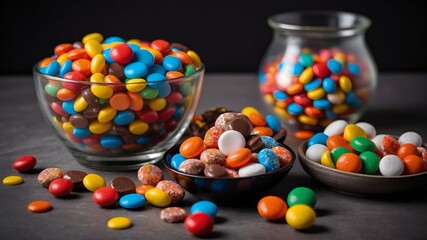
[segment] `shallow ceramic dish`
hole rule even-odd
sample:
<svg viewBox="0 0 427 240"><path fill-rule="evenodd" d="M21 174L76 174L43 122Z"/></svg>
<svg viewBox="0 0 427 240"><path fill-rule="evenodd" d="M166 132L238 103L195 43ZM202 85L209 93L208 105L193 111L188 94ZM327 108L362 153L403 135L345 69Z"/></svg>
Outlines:
<svg viewBox="0 0 427 240"><path fill-rule="evenodd" d="M308 139L299 145L298 152L299 160L303 168L310 176L334 190L341 193L358 196L376 196L399 193L417 189L424 186L427 186L427 172L420 173L416 174L387 177L380 175L370 175L358 173L350 173L327 167L319 163L317 163L307 158L305 154L306 153Z"/></svg>
<svg viewBox="0 0 427 240"><path fill-rule="evenodd" d="M193 175L179 171L173 168L170 162L172 157L177 153L179 153L179 143L165 152L163 156L162 161L171 177L187 191L200 199L210 200L223 203L228 202L231 200L242 198L252 198L265 193L281 182L291 169L296 161L296 154L289 146L282 144L280 146L284 147L290 151L292 155L292 160L290 164L277 170L264 174L255 176L231 178L227 177L221 178L214 178L198 175Z"/></svg>

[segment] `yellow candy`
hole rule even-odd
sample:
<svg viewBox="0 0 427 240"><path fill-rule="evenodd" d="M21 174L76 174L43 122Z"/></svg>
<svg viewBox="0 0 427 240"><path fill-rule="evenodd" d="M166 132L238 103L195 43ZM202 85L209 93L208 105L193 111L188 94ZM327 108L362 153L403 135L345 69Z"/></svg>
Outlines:
<svg viewBox="0 0 427 240"><path fill-rule="evenodd" d="M89 39L84 45L84 49L85 49L87 54L92 58L98 54L102 54L103 50L104 50L101 45L97 40L93 39Z"/></svg>
<svg viewBox="0 0 427 240"><path fill-rule="evenodd" d="M22 183L23 183L23 178L19 176L8 176L3 179L3 184L6 185L18 185Z"/></svg>
<svg viewBox="0 0 427 240"><path fill-rule="evenodd" d="M83 44L86 44L87 41L91 39L95 40L100 43L103 42L104 39L102 34L95 32L93 33L91 33L84 36L82 40Z"/></svg>
<svg viewBox="0 0 427 240"><path fill-rule="evenodd" d="M360 136L366 138L367 138L367 135L365 131L360 127L354 124L348 124L344 129L343 137L346 141L350 142L354 137Z"/></svg>
<svg viewBox="0 0 427 240"><path fill-rule="evenodd" d="M270 94L268 94L264 96L264 100L269 104L273 104L275 100L274 101L274 97Z"/></svg>
<svg viewBox="0 0 427 240"><path fill-rule="evenodd" d="M286 215L286 220L288 225L295 229L299 230L306 229L312 226L314 223L316 219L316 214L314 210L310 206L303 204L296 204L298 205L294 205L287 210Z"/></svg>
<svg viewBox="0 0 427 240"><path fill-rule="evenodd" d="M72 133L74 129L74 127L71 123L67 121L68 122L64 122L62 125L63 130L68 133Z"/></svg>
<svg viewBox="0 0 427 240"><path fill-rule="evenodd" d="M100 112L98 114L98 121L101 123L105 123L110 121L116 116L117 110L116 110L110 106L107 106L100 110Z"/></svg>
<svg viewBox="0 0 427 240"><path fill-rule="evenodd" d="M62 54L57 58L57 62L62 66L64 62L68 60L68 53L64 53Z"/></svg>
<svg viewBox="0 0 427 240"><path fill-rule="evenodd" d="M342 91L338 91L338 89L335 93L329 94L327 96L328 101L335 105L343 103L345 99L345 95Z"/></svg>
<svg viewBox="0 0 427 240"><path fill-rule="evenodd" d="M126 87L129 92L139 92L145 88L147 84L145 79L139 78L133 78L135 79L131 79L126 82Z"/></svg>
<svg viewBox="0 0 427 240"><path fill-rule="evenodd" d="M97 190L98 188L106 186L106 183L104 179L100 176L92 173L87 175L83 178L83 183L86 188L90 191L93 192Z"/></svg>
<svg viewBox="0 0 427 240"><path fill-rule="evenodd" d="M147 190L145 194L145 197L150 204L157 207L165 207L170 205L171 201L169 194L164 191L160 189L154 188Z"/></svg>
<svg viewBox="0 0 427 240"><path fill-rule="evenodd" d="M333 58L342 64L345 64L346 60L346 55L343 53L336 53Z"/></svg>
<svg viewBox="0 0 427 240"><path fill-rule="evenodd" d="M84 99L82 95L79 95L76 99L74 103L74 110L77 112L81 112L88 106L88 102Z"/></svg>
<svg viewBox="0 0 427 240"><path fill-rule="evenodd" d="M161 52L155 49L149 47L143 46L142 45L141 49L144 49L148 51L153 54L153 55L155 58L155 62L160 61L163 59L163 56Z"/></svg>
<svg viewBox="0 0 427 240"><path fill-rule="evenodd" d="M274 110L275 113L281 116L285 119L288 120L293 119L293 116L291 115L285 110L281 108L275 107Z"/></svg>
<svg viewBox="0 0 427 240"><path fill-rule="evenodd" d="M101 73L95 73L93 74L92 74L90 78L90 82L97 83L104 83L104 78L105 76Z"/></svg>
<svg viewBox="0 0 427 240"><path fill-rule="evenodd" d="M89 131L95 134L101 134L106 132L112 127L112 123L111 122L101 123L99 121L95 120L89 124Z"/></svg>
<svg viewBox="0 0 427 240"><path fill-rule="evenodd" d="M314 118L312 118L304 114L303 114L299 116L298 119L301 123L309 125L316 125L318 122L318 120Z"/></svg>
<svg viewBox="0 0 427 240"><path fill-rule="evenodd" d="M98 54L94 56L91 61L91 66L90 66L92 74L93 73L101 73L104 69L106 62L105 63L105 58L102 54Z"/></svg>
<svg viewBox="0 0 427 240"><path fill-rule="evenodd" d="M125 217L116 217L109 219L107 223L108 228L117 230L121 229L125 229L131 227L132 225L132 223L130 219Z"/></svg>
<svg viewBox="0 0 427 240"><path fill-rule="evenodd" d="M308 67L300 74L299 78L299 82L302 84L306 84L311 81L314 75L312 68L313 67Z"/></svg>
<svg viewBox="0 0 427 240"><path fill-rule="evenodd" d="M339 79L339 83L340 87L342 90L342 91L346 92L346 93L351 91L352 87L352 84L350 79L346 76L342 75Z"/></svg>
<svg viewBox="0 0 427 240"><path fill-rule="evenodd" d="M141 41L138 39L129 39L127 42L129 45L130 43L138 45L140 47L142 47Z"/></svg>
<svg viewBox="0 0 427 240"><path fill-rule="evenodd" d="M187 53L190 57L192 59L192 63L194 64L197 69L201 67L202 63L200 58L198 54L192 50L188 50Z"/></svg>
<svg viewBox="0 0 427 240"><path fill-rule="evenodd" d="M347 104L343 103L344 104L341 104L333 106L332 110L333 112L333 113L337 114L341 114L347 111L349 107Z"/></svg>
<svg viewBox="0 0 427 240"><path fill-rule="evenodd" d="M244 107L241 111L241 113L247 116L248 116L252 113L258 113L258 110L256 108L252 107L251 107L247 106L249 107Z"/></svg>
<svg viewBox="0 0 427 240"><path fill-rule="evenodd" d="M104 50L110 48L112 48L117 45L122 44L122 42L111 42L113 43L101 44L101 45Z"/></svg>
<svg viewBox="0 0 427 240"><path fill-rule="evenodd" d="M325 94L324 90L322 89L324 88L318 88L307 92L307 97L311 99L312 100L316 100L322 98Z"/></svg>
<svg viewBox="0 0 427 240"><path fill-rule="evenodd" d="M149 125L147 123L140 120L135 120L129 124L129 131L134 134L137 135L141 135L147 132Z"/></svg>
<svg viewBox="0 0 427 240"><path fill-rule="evenodd" d="M159 111L165 108L167 104L167 102L165 98L157 97L156 98L149 100L148 103L149 108L155 111Z"/></svg>
<svg viewBox="0 0 427 240"><path fill-rule="evenodd" d="M91 90L94 95L99 98L106 99L110 98L113 94L113 89L105 85L92 84L91 86Z"/></svg>
<svg viewBox="0 0 427 240"><path fill-rule="evenodd" d="M54 116L53 115L52 119L55 124L59 127L62 127L62 122L59 120Z"/></svg>
<svg viewBox="0 0 427 240"><path fill-rule="evenodd" d="M325 151L322 155L320 160L321 164L327 167L334 168L335 168L335 166L333 162L331 157L330 152L328 149L327 151Z"/></svg>

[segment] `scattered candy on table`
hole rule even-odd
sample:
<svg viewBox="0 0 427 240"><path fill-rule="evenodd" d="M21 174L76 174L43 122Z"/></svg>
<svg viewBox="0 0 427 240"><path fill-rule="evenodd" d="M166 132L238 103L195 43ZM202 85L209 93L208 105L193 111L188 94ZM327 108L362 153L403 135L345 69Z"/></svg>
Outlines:
<svg viewBox="0 0 427 240"><path fill-rule="evenodd" d="M37 163L37 159L32 155L23 155L25 156L18 157L13 163L13 168L19 172L28 172L32 170L35 166Z"/></svg>
<svg viewBox="0 0 427 240"><path fill-rule="evenodd" d="M29 203L27 207L28 211L35 213L41 213L46 212L51 210L52 208L51 204L47 201L41 200L36 200L38 201L33 201L30 203Z"/></svg>
<svg viewBox="0 0 427 240"><path fill-rule="evenodd" d="M179 222L183 221L186 217L187 215L185 209L178 207L166 207L168 208L164 208L160 213L160 218L165 221L171 223Z"/></svg>
<svg viewBox="0 0 427 240"><path fill-rule="evenodd" d="M427 150L422 144L422 138L418 133L411 131L404 133L398 137L387 134L378 134L374 126L366 122L359 122L354 124L350 124L344 120L337 120L327 125L323 132L315 133L307 142L307 148L305 153L308 158L325 166L348 172L368 174L373 175L377 174L385 176L396 176L414 174L427 171Z"/></svg>
<svg viewBox="0 0 427 240"><path fill-rule="evenodd" d="M3 179L2 183L5 185L18 185L24 182L23 178L20 176L8 176L4 178Z"/></svg>
<svg viewBox="0 0 427 240"><path fill-rule="evenodd" d="M126 229L132 226L132 222L129 218L125 217L115 217L110 219L109 219L107 223L108 228L116 230L119 230Z"/></svg>
<svg viewBox="0 0 427 240"><path fill-rule="evenodd" d="M186 217L184 224L186 230L191 233L197 236L207 235L208 234L212 232L214 225L214 221L212 217L208 214L202 212L198 212L190 215Z"/></svg>
<svg viewBox="0 0 427 240"><path fill-rule="evenodd" d="M67 195L70 194L73 189L73 183L69 180L65 178L60 178L53 180L49 185L49 192L53 195L57 197L62 197Z"/></svg>

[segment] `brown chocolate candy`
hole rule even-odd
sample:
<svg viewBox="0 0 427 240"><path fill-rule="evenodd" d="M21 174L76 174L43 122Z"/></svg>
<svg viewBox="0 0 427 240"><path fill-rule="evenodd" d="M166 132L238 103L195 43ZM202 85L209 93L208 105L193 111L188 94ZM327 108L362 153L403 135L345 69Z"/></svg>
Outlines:
<svg viewBox="0 0 427 240"><path fill-rule="evenodd" d="M72 125L77 128L85 128L89 125L89 121L81 114L77 113L70 116L69 121L71 124Z"/></svg>
<svg viewBox="0 0 427 240"><path fill-rule="evenodd" d="M225 167L219 164L209 164L205 166L204 171L204 175L208 177L222 177L226 175L227 175L227 171Z"/></svg>
<svg viewBox="0 0 427 240"><path fill-rule="evenodd" d="M263 143L260 135L256 134L257 135L252 135L247 138L246 143L246 148L250 149L252 153L253 152L258 152L262 147L263 149Z"/></svg>
<svg viewBox="0 0 427 240"><path fill-rule="evenodd" d="M118 176L111 180L110 185L110 186L114 189L121 195L129 194L130 193L134 193L136 188L135 184L130 178L122 176Z"/></svg>
<svg viewBox="0 0 427 240"><path fill-rule="evenodd" d="M89 104L83 112L83 116L88 119L93 119L98 117L98 113L99 113L102 107L101 106L99 103L95 102L96 103Z"/></svg>
<svg viewBox="0 0 427 240"><path fill-rule="evenodd" d="M93 94L90 88L86 88L81 91L81 93L82 97L90 104L94 103L99 101L97 97Z"/></svg>
<svg viewBox="0 0 427 240"><path fill-rule="evenodd" d="M69 180L73 183L73 190L81 190L85 189L83 182L84 177L88 174L87 173L82 171L76 170L72 170L66 172L63 178L65 178Z"/></svg>
<svg viewBox="0 0 427 240"><path fill-rule="evenodd" d="M118 63L113 63L109 65L108 74L113 75L118 78L118 79L123 80L125 79L124 70L124 66Z"/></svg>
<svg viewBox="0 0 427 240"><path fill-rule="evenodd" d="M215 126L222 128L225 131L230 130L234 130L238 131L245 137L249 136L253 129L252 124L247 116L241 113L235 112L227 112L222 114L217 118L215 122Z"/></svg>

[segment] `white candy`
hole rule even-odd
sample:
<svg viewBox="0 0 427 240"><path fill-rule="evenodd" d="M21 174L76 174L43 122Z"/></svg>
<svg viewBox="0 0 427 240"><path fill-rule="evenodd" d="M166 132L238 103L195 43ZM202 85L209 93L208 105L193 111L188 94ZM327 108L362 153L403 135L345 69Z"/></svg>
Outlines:
<svg viewBox="0 0 427 240"><path fill-rule="evenodd" d="M410 143L418 147L422 146L422 138L418 133L414 132L407 132L403 134L399 137L399 141L398 139L400 145L407 144L405 143Z"/></svg>
<svg viewBox="0 0 427 240"><path fill-rule="evenodd" d="M336 120L332 122L324 129L323 133L330 137L331 136L338 135L342 135L346 126L348 125L348 122L344 120Z"/></svg>
<svg viewBox="0 0 427 240"><path fill-rule="evenodd" d="M395 155L386 155L380 160L379 169L382 175L385 176L399 176L403 173L404 167L403 161L398 157Z"/></svg>
<svg viewBox="0 0 427 240"><path fill-rule="evenodd" d="M356 125L363 129L366 132L368 139L371 139L375 137L376 135L376 131L375 127L371 124L366 122L359 122L357 123L356 124Z"/></svg>
<svg viewBox="0 0 427 240"><path fill-rule="evenodd" d="M253 176L257 175L264 174L266 171L265 167L261 164L257 163L250 163L248 164L243 166L239 168L238 173L239 177L246 177Z"/></svg>
<svg viewBox="0 0 427 240"><path fill-rule="evenodd" d="M381 144L383 140L386 135L387 134L381 134L377 135L373 138L370 140L375 144L376 148L381 149Z"/></svg>
<svg viewBox="0 0 427 240"><path fill-rule="evenodd" d="M226 155L227 155L240 149L245 147L246 143L244 136L239 132L234 130L228 130L221 134L218 140L218 148Z"/></svg>
<svg viewBox="0 0 427 240"><path fill-rule="evenodd" d="M323 153L329 150L326 145L320 144L315 144L311 146L306 150L306 157L311 160L315 162L320 163L320 160Z"/></svg>

